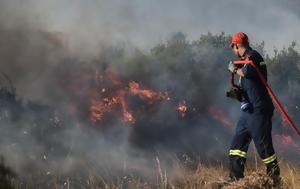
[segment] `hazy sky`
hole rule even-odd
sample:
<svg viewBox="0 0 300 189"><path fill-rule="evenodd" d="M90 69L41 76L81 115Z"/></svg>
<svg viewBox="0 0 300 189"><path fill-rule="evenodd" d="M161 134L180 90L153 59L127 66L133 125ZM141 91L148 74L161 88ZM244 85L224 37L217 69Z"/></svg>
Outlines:
<svg viewBox="0 0 300 189"><path fill-rule="evenodd" d="M180 31L188 35L188 39L197 39L200 35L209 32L218 33L223 31L227 34L232 34L238 31L243 31L249 34L250 40L253 42L265 41L268 50L272 52L273 46L280 47L287 46L294 40L299 42L300 26L300 1L294 0L225 0L34 0L9 0L1 2L1 6L5 8L7 14L3 13L1 14L2 19L8 17L14 23L16 19L27 19L31 23L41 23L42 27L53 30L64 31L77 40L79 44L83 44L92 47L100 41L112 43L123 41L128 42L136 46L147 49L159 42L165 41L172 32Z"/></svg>

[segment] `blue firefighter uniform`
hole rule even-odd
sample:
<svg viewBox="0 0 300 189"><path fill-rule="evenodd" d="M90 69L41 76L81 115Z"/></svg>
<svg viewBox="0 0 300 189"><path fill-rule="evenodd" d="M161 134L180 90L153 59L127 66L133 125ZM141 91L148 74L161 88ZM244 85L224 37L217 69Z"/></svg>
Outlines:
<svg viewBox="0 0 300 189"><path fill-rule="evenodd" d="M245 93L246 98L250 105L248 108L242 111L240 118L236 126L236 130L232 142L229 153L230 167L230 178L237 179L244 177L244 167L246 160L249 143L253 140L257 150L262 160L266 165L268 174L273 177L279 177L280 172L275 152L273 147L271 131L272 129L272 119L274 108L272 101L267 91L256 72L254 68L251 65L247 64L242 67L242 71L245 76L240 78L240 84ZM259 69L267 81L267 68L261 55L256 51L249 48L245 53L241 60L250 59L259 67Z"/></svg>

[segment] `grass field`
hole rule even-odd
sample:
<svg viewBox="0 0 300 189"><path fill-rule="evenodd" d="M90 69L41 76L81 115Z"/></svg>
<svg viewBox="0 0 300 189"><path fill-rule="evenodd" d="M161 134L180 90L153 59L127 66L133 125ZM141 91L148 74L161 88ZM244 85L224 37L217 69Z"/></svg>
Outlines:
<svg viewBox="0 0 300 189"><path fill-rule="evenodd" d="M272 181L269 177L265 175L265 169L263 164L254 162L249 162L246 168L245 174L245 178L239 181L230 183L226 182L226 179L228 175L227 167L222 164L211 164L211 165L199 163L197 167L193 170L178 166L178 167L168 171L162 166L158 157L154 166L155 170L152 176L142 176L129 170L119 176L107 174L105 176L96 174L98 173L91 170L90 174L82 176L77 175L69 176L63 176L58 173L54 173L45 178L33 178L23 181L16 179L11 182L13 187L17 189L49 188L56 189L69 189L73 188L88 189L150 189L154 188L161 189L216 189L220 188L227 189L246 189L272 188ZM299 189L300 187L300 167L292 164L280 161L282 181L282 185L276 188Z"/></svg>

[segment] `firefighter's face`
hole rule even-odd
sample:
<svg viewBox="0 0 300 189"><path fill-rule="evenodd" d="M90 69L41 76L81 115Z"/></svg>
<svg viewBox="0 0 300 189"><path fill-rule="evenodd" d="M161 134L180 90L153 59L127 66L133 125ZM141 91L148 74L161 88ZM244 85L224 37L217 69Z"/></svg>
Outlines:
<svg viewBox="0 0 300 189"><path fill-rule="evenodd" d="M239 57L241 57L238 45L236 44L232 46L234 47L232 49L235 55Z"/></svg>

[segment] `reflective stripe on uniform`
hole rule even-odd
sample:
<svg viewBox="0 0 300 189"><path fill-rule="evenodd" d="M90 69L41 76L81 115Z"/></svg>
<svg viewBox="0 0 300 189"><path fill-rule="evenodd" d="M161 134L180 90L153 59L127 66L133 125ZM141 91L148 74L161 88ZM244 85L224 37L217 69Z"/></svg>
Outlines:
<svg viewBox="0 0 300 189"><path fill-rule="evenodd" d="M267 164L272 162L277 159L276 154L273 154L273 155L269 157L262 160L265 164Z"/></svg>
<svg viewBox="0 0 300 189"><path fill-rule="evenodd" d="M266 65L266 63L267 62L263 61L258 64L261 66Z"/></svg>
<svg viewBox="0 0 300 189"><path fill-rule="evenodd" d="M230 150L229 153L229 155L234 155L239 156L245 158L246 158L246 152L244 152L240 150Z"/></svg>

